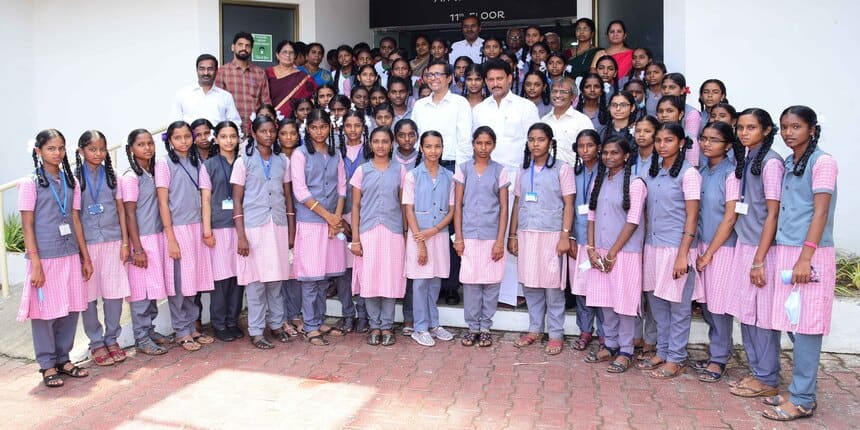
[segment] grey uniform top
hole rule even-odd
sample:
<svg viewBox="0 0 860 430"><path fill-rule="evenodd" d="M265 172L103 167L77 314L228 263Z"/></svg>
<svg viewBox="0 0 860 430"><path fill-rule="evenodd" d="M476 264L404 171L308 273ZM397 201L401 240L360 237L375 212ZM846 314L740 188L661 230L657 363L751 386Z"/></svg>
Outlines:
<svg viewBox="0 0 860 430"><path fill-rule="evenodd" d="M242 163L245 169L243 206L245 227L259 227L264 225L271 219L274 225L287 226L286 203L286 197L284 193L284 183L290 181L290 164L285 155L272 153L267 164L263 161L259 151L255 148L251 156L244 155L236 161ZM265 166L269 169L267 178Z"/></svg>
<svg viewBox="0 0 860 430"><path fill-rule="evenodd" d="M595 220L594 224L595 246L602 249L610 249L615 243L624 227L627 223L628 211L623 209L623 201L624 195L623 191L624 175L623 170L610 178L608 170L602 183L595 210ZM642 253L645 229L642 225L642 215L637 222L637 227L633 234L622 248L622 252ZM629 179L631 188L633 187L635 182L643 180L632 175Z"/></svg>
<svg viewBox="0 0 860 430"><path fill-rule="evenodd" d="M202 222L202 202L198 183L199 169L190 162L190 158L179 156L179 162L173 162L167 157L163 160L169 169L170 179L168 187L168 206L170 210L172 225L188 225Z"/></svg>
<svg viewBox="0 0 860 430"><path fill-rule="evenodd" d="M414 177L414 210L419 229L424 230L433 227L446 217L449 211L449 200L451 188L453 184L453 174L447 169L439 167L435 182L423 163L411 171Z"/></svg>
<svg viewBox="0 0 860 430"><path fill-rule="evenodd" d="M342 159L338 156L330 156L317 151L310 155L307 149L307 144L296 149L301 152L305 159L304 174L306 186L311 196L330 213L334 213L337 207L338 199L344 196L338 194L338 165ZM312 223L327 223L322 217L312 211L303 204L296 204L297 221ZM299 202L304 203L304 199Z"/></svg>
<svg viewBox="0 0 860 430"><path fill-rule="evenodd" d="M575 175L575 180L576 192L574 200L574 236L578 244L584 245L587 244L587 228L588 218L587 213L583 214L579 213L578 208L582 205L589 205L591 186L596 175L597 163L590 171L583 162L582 165L582 171Z"/></svg>
<svg viewBox="0 0 860 430"><path fill-rule="evenodd" d="M403 234L403 219L400 200L401 179L404 167L392 159L386 170L382 171L375 168L372 162L366 162L360 166L361 172L360 232L364 233L381 224L394 234Z"/></svg>
<svg viewBox="0 0 860 430"><path fill-rule="evenodd" d="M688 162L684 161L677 177L673 177L669 174L669 170L661 168L656 177L646 176L646 183L648 187L647 204L646 243L653 246L680 247L686 219L686 202L683 187L683 178L688 169L694 169Z"/></svg>
<svg viewBox="0 0 860 430"><path fill-rule="evenodd" d="M498 234L500 211L499 195L502 188L506 188L510 185L509 181L503 184L499 182L500 175L504 170L504 166L497 162L491 160L483 174L478 175L474 161L470 160L460 164L459 168L464 180L462 234L465 239L496 240Z"/></svg>
<svg viewBox="0 0 860 430"><path fill-rule="evenodd" d="M712 168L706 163L698 167L702 179L700 212L698 217L697 235L700 241L708 244L712 241L725 214L726 200L726 180L729 175L733 175L735 170L735 162L725 157L720 163ZM734 247L737 240L737 235L734 230L722 246L727 247Z"/></svg>
<svg viewBox="0 0 860 430"><path fill-rule="evenodd" d="M518 229L522 231L547 231L560 232L563 227L563 214L564 204L561 192L560 174L561 162L550 168L544 167L539 170L531 168L522 170L518 186L520 190L519 198ZM537 202L528 201L527 194L533 192L537 194Z"/></svg>
<svg viewBox="0 0 860 430"><path fill-rule="evenodd" d="M39 186L34 175L33 179L36 184L36 201L34 211L34 229L39 258L56 258L79 254L79 249L74 231L72 227L72 217L74 194L74 189L68 187L64 177L53 176L44 171L44 175L50 185L46 187ZM64 223L68 225L72 233L64 236L60 234L59 226ZM65 214L60 210L60 202L64 202ZM30 259L29 254L25 254L25 258Z"/></svg>
<svg viewBox="0 0 860 430"><path fill-rule="evenodd" d="M229 180L232 174L233 166L222 155L218 154L206 160L204 163L206 170L210 177L211 187L211 223L213 229L226 228L233 228L235 225L232 217L233 213L232 209L223 209L222 202L227 199L232 200L232 187Z"/></svg>
<svg viewBox="0 0 860 430"><path fill-rule="evenodd" d="M739 201L748 205L747 215L739 215L735 225L735 231L738 236L738 241L743 244L758 246L760 242L765 221L767 217L767 206L762 175L752 175L751 170L752 162L756 157L762 146L750 152L746 158L744 174L741 180L741 188ZM782 157L771 149L762 160L762 168L772 159L777 159L782 163Z"/></svg>
<svg viewBox="0 0 860 430"><path fill-rule="evenodd" d="M824 247L833 247L833 225L837 195L835 185L833 189L814 189L812 177L813 168L823 155L830 155L825 152L816 148L809 158L803 175L797 176L793 175L794 162L793 157L788 157L784 163L785 170L783 183L781 208L775 240L778 245L802 246L805 241L814 211L813 202L815 193L832 193L828 211L828 215L819 246Z"/></svg>
<svg viewBox="0 0 860 430"><path fill-rule="evenodd" d="M153 176L148 172L144 172L141 176L137 176L133 170L130 169L124 173L125 177L132 178L136 182L138 189L138 193L136 211L136 218L138 226L139 236L145 236L163 232L163 226L158 207L156 188Z"/></svg>
<svg viewBox="0 0 860 430"><path fill-rule="evenodd" d="M116 188L107 187L106 172L104 166L99 166L95 171L91 171L86 165L81 168L82 181L86 184L82 191L80 216L86 243L102 243L122 240L122 235L116 203Z"/></svg>

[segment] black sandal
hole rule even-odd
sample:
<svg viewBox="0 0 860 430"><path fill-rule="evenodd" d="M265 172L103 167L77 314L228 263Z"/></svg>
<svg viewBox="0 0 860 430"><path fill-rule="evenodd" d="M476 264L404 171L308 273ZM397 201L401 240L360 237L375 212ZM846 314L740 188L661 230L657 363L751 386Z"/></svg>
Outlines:
<svg viewBox="0 0 860 430"><path fill-rule="evenodd" d="M81 378L89 376L89 374L87 370L74 365L69 360L64 362L56 365L55 367L59 374L67 375L76 378ZM66 364L72 364L71 368L66 368Z"/></svg>
<svg viewBox="0 0 860 430"><path fill-rule="evenodd" d="M588 363L598 363L608 361L614 359L618 353L617 349L613 350L604 346L597 350L593 350L589 351L587 356L585 357L584 361ZM608 353L608 355L601 355L604 351Z"/></svg>
<svg viewBox="0 0 860 430"><path fill-rule="evenodd" d="M394 345L396 341L394 333L390 330L383 330L382 332L382 336L381 345L384 346L389 346Z"/></svg>
<svg viewBox="0 0 860 430"><path fill-rule="evenodd" d="M289 334L282 328L278 328L271 331L272 335L280 342L285 343L289 342L291 339Z"/></svg>
<svg viewBox="0 0 860 430"><path fill-rule="evenodd" d="M632 355L627 353L619 352L614 361L610 363L606 370L609 373L624 373L630 366L632 362ZM625 359L625 362L619 362L619 359L623 359L621 358Z"/></svg>
<svg viewBox="0 0 860 430"><path fill-rule="evenodd" d="M317 346L328 346L329 342L324 336L322 332L318 330L314 330L314 331L304 334L304 336L312 345Z"/></svg>
<svg viewBox="0 0 860 430"><path fill-rule="evenodd" d="M479 340L478 345L480 347L489 347L493 345L493 340L492 336L490 332L481 332L479 336Z"/></svg>
<svg viewBox="0 0 860 430"><path fill-rule="evenodd" d="M44 386L51 388L56 388L64 386L64 381L58 371L50 375L45 375L45 372L52 369L56 371L56 368L50 368L48 369L41 369L38 371L42 374Z"/></svg>
<svg viewBox="0 0 860 430"><path fill-rule="evenodd" d="M479 333L470 332L466 332L468 333L464 334L461 340L461 343L463 346L470 347L475 345L479 337Z"/></svg>
<svg viewBox="0 0 860 430"><path fill-rule="evenodd" d="M319 330L323 335L327 335L338 336L338 337L347 335L346 334L346 332L339 328L325 325L322 325Z"/></svg>
<svg viewBox="0 0 860 430"><path fill-rule="evenodd" d="M258 336L251 336L250 339L251 343L258 349L268 350L274 348L274 345L267 339L262 335Z"/></svg>
<svg viewBox="0 0 860 430"><path fill-rule="evenodd" d="M702 382L708 383L712 383L719 382L726 373L726 364L713 362L709 362L708 366L711 364L715 364L719 366L721 372L715 372L707 370L707 366L699 372L698 380Z"/></svg>
<svg viewBox="0 0 860 430"><path fill-rule="evenodd" d="M367 344L372 346L376 346L380 345L381 341L381 331L377 329L375 329L370 331L367 338Z"/></svg>

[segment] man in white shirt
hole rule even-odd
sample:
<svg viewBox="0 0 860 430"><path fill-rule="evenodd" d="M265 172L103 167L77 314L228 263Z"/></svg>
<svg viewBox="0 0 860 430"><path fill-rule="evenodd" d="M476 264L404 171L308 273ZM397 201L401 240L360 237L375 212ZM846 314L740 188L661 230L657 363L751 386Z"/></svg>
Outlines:
<svg viewBox="0 0 860 430"><path fill-rule="evenodd" d="M482 58L481 55L484 39L480 38L481 24L478 16L466 16L462 22L462 32L465 39L452 44L449 56L449 62L453 65L459 56L465 56L469 57L476 63L481 63Z"/></svg>
<svg viewBox="0 0 860 430"><path fill-rule="evenodd" d="M523 32L521 28L511 28L507 30L506 37L506 49L514 51L516 55L516 59L518 60L522 57L523 37L524 37Z"/></svg>
<svg viewBox="0 0 860 430"><path fill-rule="evenodd" d="M496 146L492 154L492 159L504 165L510 178L515 178L522 166L527 139L528 128L539 121L538 111L535 103L514 94L510 91L513 79L511 67L508 63L499 59L493 59L484 63L485 71L485 83L492 95L474 107L472 113L472 121L473 129L483 126L488 126L496 132ZM517 304L518 283L516 257L508 253L505 274L502 282L499 301L513 305ZM513 206L514 192L509 192L509 211ZM513 182L512 187L519 185Z"/></svg>
<svg viewBox="0 0 860 430"><path fill-rule="evenodd" d="M427 82L432 92L430 96L422 98L415 102L412 110L411 119L417 123L419 135L428 130L437 130L443 137L443 151L441 165L452 171L456 165L471 158L472 154L471 146L472 116L470 106L466 99L449 91L449 87L453 77L453 67L449 64L442 60L433 60L425 71Z"/></svg>
<svg viewBox="0 0 860 430"><path fill-rule="evenodd" d="M196 85L192 85L182 89L177 92L171 111L170 121L183 120L189 124L200 117L208 120L214 125L225 120L229 120L235 123L240 130L242 123L233 98L229 92L213 85L218 67L217 59L209 54L202 54L197 58L196 63L198 81Z"/></svg>
<svg viewBox="0 0 860 430"><path fill-rule="evenodd" d="M589 117L573 108L572 102L576 95L576 88L572 79L566 76L553 81L550 94L553 110L540 120L551 126L555 138L557 142L557 158L573 166L576 158L574 148L577 135L583 130L589 129L593 130L593 124Z"/></svg>

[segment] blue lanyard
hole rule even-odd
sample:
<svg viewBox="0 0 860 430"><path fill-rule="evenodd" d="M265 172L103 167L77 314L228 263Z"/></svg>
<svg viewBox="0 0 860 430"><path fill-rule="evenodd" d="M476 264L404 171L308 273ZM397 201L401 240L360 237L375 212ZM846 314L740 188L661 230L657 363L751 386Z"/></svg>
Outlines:
<svg viewBox="0 0 860 430"><path fill-rule="evenodd" d="M743 203L745 199L745 192L747 177L747 168L749 165L750 158L751 157L747 156L744 162L744 168L742 176L742 184L740 196L740 202Z"/></svg>
<svg viewBox="0 0 860 430"><path fill-rule="evenodd" d="M534 193L534 177L535 165L533 160L530 167L531 179L531 187L530 192L533 193Z"/></svg>
<svg viewBox="0 0 860 430"><path fill-rule="evenodd" d="M219 154L218 158L223 170L223 175L225 178L227 190L228 197L232 200L232 189L228 173L226 171L230 170L232 174L232 165L228 164L223 156Z"/></svg>
<svg viewBox="0 0 860 430"><path fill-rule="evenodd" d="M359 165L362 158L363 158L360 151L359 152L354 160L349 160L349 156L343 156L347 175L347 179L351 179L355 171Z"/></svg>
<svg viewBox="0 0 860 430"><path fill-rule="evenodd" d="M637 151L634 161L634 175L638 176L639 157L638 150Z"/></svg>
<svg viewBox="0 0 860 430"><path fill-rule="evenodd" d="M582 196L583 200L582 199L583 204L587 203L588 201L586 194L590 188L595 174L596 168L597 167L595 164L595 168L591 170L591 172L589 175L588 180L581 192L582 193L578 192L578 194ZM583 165L583 169L587 170L587 167Z"/></svg>
<svg viewBox="0 0 860 430"><path fill-rule="evenodd" d="M261 167L263 170L263 172L267 181L270 180L271 176L271 158L268 163L264 160L263 159L261 154L259 158L260 160Z"/></svg>
<svg viewBox="0 0 860 430"><path fill-rule="evenodd" d="M59 176L61 180L62 184L63 196L61 201L58 193L55 189L53 185L53 181L47 176L43 167L41 170L42 175L48 178L48 183L51 190L54 198L64 218L68 217L67 216L67 190L68 186L65 175L62 171L59 172Z"/></svg>
<svg viewBox="0 0 860 430"><path fill-rule="evenodd" d="M198 183L193 177L187 169L185 168L180 159L180 160L177 164L183 169L195 187L195 188L199 189L199 187Z"/></svg>
<svg viewBox="0 0 860 430"><path fill-rule="evenodd" d="M87 185L88 191L94 203L98 202L97 198L98 198L104 182L104 169L100 167L98 177L96 190L93 194L93 188L90 182L87 172L87 167L83 165L82 172Z"/></svg>

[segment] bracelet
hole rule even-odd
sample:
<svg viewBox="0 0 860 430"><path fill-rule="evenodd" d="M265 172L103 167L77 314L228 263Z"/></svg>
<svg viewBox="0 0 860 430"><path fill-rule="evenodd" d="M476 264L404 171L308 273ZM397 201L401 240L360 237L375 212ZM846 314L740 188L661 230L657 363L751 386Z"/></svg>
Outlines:
<svg viewBox="0 0 860 430"><path fill-rule="evenodd" d="M122 246L123 248L127 248L130 246L126 243L123 243Z"/></svg>
<svg viewBox="0 0 860 430"><path fill-rule="evenodd" d="M818 244L815 243L811 241L804 241L803 244L804 246L809 247L815 250L816 249L818 248Z"/></svg>
<svg viewBox="0 0 860 430"><path fill-rule="evenodd" d="M350 249L353 245L361 245L361 242L350 242L349 245Z"/></svg>
<svg viewBox="0 0 860 430"><path fill-rule="evenodd" d="M604 257L605 260L609 262L613 262L615 261L617 257L612 259L608 258L608 256Z"/></svg>
<svg viewBox="0 0 860 430"><path fill-rule="evenodd" d="M32 255L38 255L38 250L27 250L27 254Z"/></svg>
<svg viewBox="0 0 860 430"><path fill-rule="evenodd" d="M237 214L239 215L234 215L232 219L235 220L239 218L244 217L244 215L242 214Z"/></svg>
<svg viewBox="0 0 860 430"><path fill-rule="evenodd" d="M515 240L517 240L517 236L515 235L513 236L508 236L508 239Z"/></svg>
<svg viewBox="0 0 860 430"><path fill-rule="evenodd" d="M563 228L562 231L564 233L570 233L570 230L565 228Z"/></svg>
<svg viewBox="0 0 860 430"><path fill-rule="evenodd" d="M136 255L143 254L146 252L142 249L135 249L132 253Z"/></svg>
<svg viewBox="0 0 860 430"><path fill-rule="evenodd" d="M311 211L312 211L319 205L319 201L315 201L313 205L311 205L310 210Z"/></svg>
<svg viewBox="0 0 860 430"><path fill-rule="evenodd" d="M684 230L683 234L690 237L695 239L697 235L689 233L685 231Z"/></svg>
<svg viewBox="0 0 860 430"><path fill-rule="evenodd" d="M575 237L576 236L568 236L568 239L573 241L577 241Z"/></svg>
<svg viewBox="0 0 860 430"><path fill-rule="evenodd" d="M589 250L593 250L596 248L592 245L586 245L586 249Z"/></svg>
<svg viewBox="0 0 860 430"><path fill-rule="evenodd" d="M289 216L294 216L297 214L294 212L287 212L286 215Z"/></svg>
<svg viewBox="0 0 860 430"><path fill-rule="evenodd" d="M764 263L759 263L761 264L752 264L751 266L751 270L760 269L764 268Z"/></svg>

